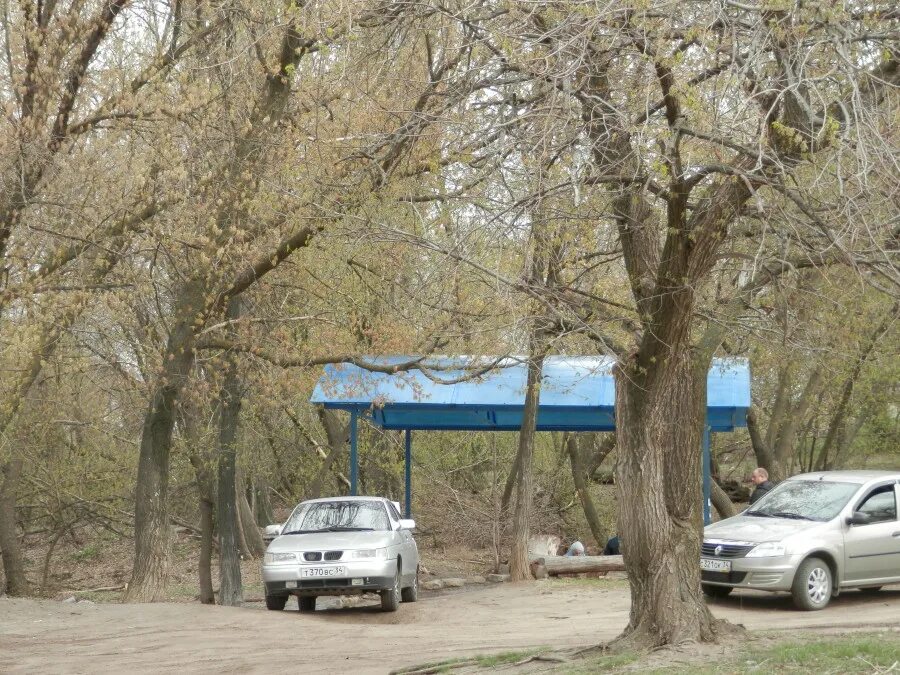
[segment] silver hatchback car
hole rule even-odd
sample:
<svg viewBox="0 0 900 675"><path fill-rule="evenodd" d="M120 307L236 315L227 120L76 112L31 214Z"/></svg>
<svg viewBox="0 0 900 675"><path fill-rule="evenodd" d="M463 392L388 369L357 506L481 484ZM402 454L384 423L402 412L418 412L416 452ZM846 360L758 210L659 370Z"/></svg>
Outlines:
<svg viewBox="0 0 900 675"><path fill-rule="evenodd" d="M262 569L267 609L282 610L290 596L298 596L300 611L314 611L318 595L356 595L368 592L380 593L382 610L395 611L401 602L416 602L418 593L419 555L411 531L415 526L414 520L401 519L396 503L380 497L339 497L304 501L299 504L284 524L267 526L266 535L273 538L265 554Z"/></svg>
<svg viewBox="0 0 900 675"><path fill-rule="evenodd" d="M738 515L705 527L700 561L702 588L711 597L725 597L735 588L790 592L797 607L804 610L820 610L842 590L854 587L873 593L886 584L900 582L900 522L897 517L900 498L900 472L868 471L834 471L798 475L782 482L751 507Z"/></svg>

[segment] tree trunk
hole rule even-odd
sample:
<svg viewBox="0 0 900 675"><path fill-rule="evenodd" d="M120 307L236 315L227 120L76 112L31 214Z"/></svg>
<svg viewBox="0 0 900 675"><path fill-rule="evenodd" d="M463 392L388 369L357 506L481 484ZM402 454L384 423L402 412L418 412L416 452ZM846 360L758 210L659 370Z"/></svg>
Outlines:
<svg viewBox="0 0 900 675"><path fill-rule="evenodd" d="M863 367L879 342L891 327L900 313L900 303L897 303L870 335L856 359L854 365L843 384L838 405L833 415L820 451L818 464L821 471L830 469L829 454L837 439L838 433L843 426L855 384L859 378Z"/></svg>
<svg viewBox="0 0 900 675"><path fill-rule="evenodd" d="M201 539L198 569L199 594L201 603L206 604L215 604L211 567L213 540L215 499L212 478L209 470L197 452L192 452L189 459L195 470L198 489Z"/></svg>
<svg viewBox="0 0 900 675"><path fill-rule="evenodd" d="M697 558L702 536L701 434L706 402L705 388L706 370L694 367L689 348L672 351L651 372L620 363L615 372L619 503L627 506L619 514L623 553L631 585L631 608L629 624L621 639L640 646L653 646L691 641L709 641L715 637L714 620L703 599Z"/></svg>
<svg viewBox="0 0 900 675"><path fill-rule="evenodd" d="M300 433L315 450L323 462L307 492L306 498L311 499L320 497L324 487L326 479L330 472L334 472L340 486L349 488L349 481L344 474L334 467L335 460L343 454L349 442L350 424L342 424L334 412L320 408L318 414L321 423L326 432L329 448L327 453L292 413L288 409L286 412Z"/></svg>
<svg viewBox="0 0 900 675"><path fill-rule="evenodd" d="M522 458L520 452L519 448L514 459L513 464L507 477L501 499L500 506L502 513L507 513L514 489L517 483L519 477Z"/></svg>
<svg viewBox="0 0 900 675"><path fill-rule="evenodd" d="M200 519L201 541L198 565L199 599L202 604L215 604L215 598L211 571L212 559L214 520L214 502L211 495L200 499Z"/></svg>
<svg viewBox="0 0 900 675"><path fill-rule="evenodd" d="M586 475L581 458L581 449L578 442L578 437L574 434L568 434L566 440L566 447L570 460L571 470L576 491L580 501L587 521L596 542L601 548L605 546L607 537L604 531L598 514L589 491L586 479Z"/></svg>
<svg viewBox="0 0 900 675"><path fill-rule="evenodd" d="M264 527L270 524L274 523L274 516L269 489L269 484L266 479L258 477L254 479L254 486L255 502L254 515L256 524L260 527Z"/></svg>
<svg viewBox="0 0 900 675"><path fill-rule="evenodd" d="M599 469L605 459L615 448L615 433L605 433L603 434L593 434L594 438L593 443L593 450L586 467L585 472L588 477L593 476Z"/></svg>
<svg viewBox="0 0 900 675"><path fill-rule="evenodd" d="M29 591L20 544L16 527L16 492L23 465L21 457L14 457L0 468L0 475L2 479L0 486L0 550L2 557L5 580L5 593L11 596L18 597L29 595ZM0 586L0 594L4 588Z"/></svg>
<svg viewBox="0 0 900 675"><path fill-rule="evenodd" d="M528 360L526 390L522 423L519 435L518 455L521 461L516 493L516 501L513 525L513 541L509 564L512 581L528 580L532 578L528 560L527 544L529 535L529 524L532 501L533 455L536 421L539 403L541 375L545 351L542 345L535 350L537 339L532 339L532 357Z"/></svg>
<svg viewBox="0 0 900 675"><path fill-rule="evenodd" d="M773 477L777 474L774 455L771 448L766 440L761 433L755 407L751 406L748 410L746 418L748 430L757 465L759 467L765 468L773 478L774 481L778 479Z"/></svg>
<svg viewBox="0 0 900 675"><path fill-rule="evenodd" d="M711 500L713 505L722 520L736 515L736 510L729 497L716 480L711 481Z"/></svg>
<svg viewBox="0 0 900 675"><path fill-rule="evenodd" d="M790 468L795 450L795 442L797 430L802 421L806 418L810 405L819 386L821 378L821 367L816 367L810 375L800 397L794 406L790 409L788 418L780 426L777 443L774 448L774 471L769 471L771 480L778 481L790 474Z"/></svg>
<svg viewBox="0 0 900 675"><path fill-rule="evenodd" d="M240 385L233 354L227 353L224 357L225 380L220 394L219 409L218 513L220 545L220 582L219 605L238 606L243 603L240 561L239 517L237 509L236 439L241 401ZM240 313L240 302L237 297L229 301L226 314L227 319L236 319Z"/></svg>
<svg viewBox="0 0 900 675"><path fill-rule="evenodd" d="M766 432L765 440L767 447L772 448L775 444L780 433L790 398L791 381L790 362L780 367L775 399Z"/></svg>
<svg viewBox="0 0 900 675"><path fill-rule="evenodd" d="M192 325L202 307L202 294L196 284L191 283L185 288L175 313L176 321L169 336L162 374L154 389L150 406L143 423L135 496L135 555L133 573L122 600L128 602L150 602L160 600L164 594L168 575L169 553L171 538L168 513L168 489L170 456L175 417L175 403L190 374L194 361Z"/></svg>
<svg viewBox="0 0 900 675"><path fill-rule="evenodd" d="M236 490L237 510L240 528L246 549L245 557L253 559L261 558L265 552L266 547L252 510L248 502L246 484L242 471L239 467L236 471Z"/></svg>
<svg viewBox="0 0 900 675"><path fill-rule="evenodd" d="M622 555L580 556L539 556L531 555L530 562L544 568L549 576L556 576L562 574L595 573L604 573L612 571L626 571Z"/></svg>

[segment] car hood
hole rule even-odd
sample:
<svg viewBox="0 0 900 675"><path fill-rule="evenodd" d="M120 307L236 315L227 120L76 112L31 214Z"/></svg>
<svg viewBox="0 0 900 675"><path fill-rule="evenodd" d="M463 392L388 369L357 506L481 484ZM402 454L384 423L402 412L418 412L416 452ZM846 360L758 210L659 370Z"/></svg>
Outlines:
<svg viewBox="0 0 900 675"><path fill-rule="evenodd" d="M716 539L751 542L756 543L778 541L801 532L808 533L814 529L818 529L825 524L818 521L799 520L769 517L759 517L738 515L704 527L704 539Z"/></svg>
<svg viewBox="0 0 900 675"><path fill-rule="evenodd" d="M268 552L286 552L365 549L385 547L391 545L393 533L388 531L363 531L359 532L325 532L279 536L271 542L268 548Z"/></svg>

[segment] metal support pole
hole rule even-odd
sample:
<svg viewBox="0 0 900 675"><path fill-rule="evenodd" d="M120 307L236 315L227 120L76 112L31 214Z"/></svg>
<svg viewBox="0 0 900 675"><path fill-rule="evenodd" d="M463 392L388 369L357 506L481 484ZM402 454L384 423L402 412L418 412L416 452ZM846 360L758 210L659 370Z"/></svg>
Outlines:
<svg viewBox="0 0 900 675"><path fill-rule="evenodd" d="M405 518L411 518L411 506L412 492L411 469L412 452L411 433L411 429L406 429L405 432Z"/></svg>
<svg viewBox="0 0 900 675"><path fill-rule="evenodd" d="M703 514L704 524L709 524L711 521L711 462L710 439L710 427L704 422L702 442L702 460L703 482Z"/></svg>
<svg viewBox="0 0 900 675"><path fill-rule="evenodd" d="M358 432L357 428L358 414L356 410L351 411L350 432L350 493L353 497L357 495L358 470Z"/></svg>

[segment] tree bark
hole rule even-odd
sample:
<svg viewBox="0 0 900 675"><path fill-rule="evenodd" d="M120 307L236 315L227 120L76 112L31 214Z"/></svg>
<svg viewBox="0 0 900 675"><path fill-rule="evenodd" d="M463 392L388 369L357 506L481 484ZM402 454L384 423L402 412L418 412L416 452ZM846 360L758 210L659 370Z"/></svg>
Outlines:
<svg viewBox="0 0 900 675"><path fill-rule="evenodd" d="M200 519L200 552L198 564L198 576L200 601L204 604L215 604L211 567L213 542L215 499L211 473L198 453L195 451L190 453L190 461L195 470L197 484Z"/></svg>
<svg viewBox="0 0 900 675"><path fill-rule="evenodd" d="M212 577L212 559L214 520L214 503L212 495L207 495L200 498L200 519L201 541L198 565L199 599L202 604L215 604L215 598Z"/></svg>
<svg viewBox="0 0 900 675"><path fill-rule="evenodd" d="M790 397L791 380L790 363L781 367L779 371L779 375L774 404L766 432L766 444L770 449L775 445L781 429Z"/></svg>
<svg viewBox="0 0 900 675"><path fill-rule="evenodd" d="M162 374L154 389L150 406L143 425L135 495L135 556L132 576L122 600L128 602L150 602L160 600L164 594L168 575L169 553L171 537L168 513L168 489L170 456L175 417L175 403L189 376L194 363L193 334L193 323L203 307L201 286L190 282L183 293L175 312L176 320L168 339Z"/></svg>
<svg viewBox="0 0 900 675"><path fill-rule="evenodd" d="M24 568L24 563L16 527L16 491L22 470L23 462L21 458L15 456L0 468L0 475L2 479L0 486L0 551L2 555L3 568L5 577L5 588L0 586L0 591L14 597L25 596L29 594L29 588Z"/></svg>
<svg viewBox="0 0 900 675"><path fill-rule="evenodd" d="M236 440L241 399L240 383L233 354L227 353L224 357L224 380L219 399L219 450L218 473L218 519L220 543L220 582L219 605L238 606L243 602L242 582L240 564L240 542L237 491ZM228 304L226 316L230 321L240 316L240 300L232 297Z"/></svg>
<svg viewBox="0 0 900 675"><path fill-rule="evenodd" d="M594 435L594 448L585 471L587 476L593 476L600 467L605 459L615 448L615 433L606 433L601 436L598 434Z"/></svg>
<svg viewBox="0 0 900 675"><path fill-rule="evenodd" d="M274 517L269 490L269 485L267 479L256 477L254 481L255 506L254 510L255 522L260 527L264 527L270 524L274 523Z"/></svg>
<svg viewBox="0 0 900 675"><path fill-rule="evenodd" d="M576 434L568 434L566 440L566 448L569 456L574 485L587 521L596 542L600 547L606 546L607 536L603 529L599 516L588 488L585 471L581 459L581 450Z"/></svg>
<svg viewBox="0 0 900 675"><path fill-rule="evenodd" d="M506 480L500 503L501 513L507 513L512 496L519 477L522 458L519 450L517 450L512 466Z"/></svg>
<svg viewBox="0 0 900 675"><path fill-rule="evenodd" d="M521 459L520 469L516 492L516 501L513 525L513 541L509 564L511 578L514 582L532 578L528 560L527 544L529 535L530 513L532 502L533 454L537 415L539 403L541 375L545 351L543 346L538 347L537 340L532 339L532 356L528 359L526 389L522 423L519 434L518 455Z"/></svg>
<svg viewBox="0 0 900 675"><path fill-rule="evenodd" d="M350 429L348 424L342 424L333 411L322 409L318 411L319 418L326 432L329 448L327 455L308 434L304 428L295 419L295 424L314 446L323 460L322 464L308 492L307 498L317 498L321 496L327 476L333 471L336 459L343 454L349 443L349 437ZM349 486L349 482L341 472L337 471L337 477L341 483Z"/></svg>
<svg viewBox="0 0 900 675"><path fill-rule="evenodd" d="M755 407L750 407L747 413L747 425L753 451L755 455L757 466L764 468L772 475L775 476L775 461L773 452L761 432Z"/></svg>
<svg viewBox="0 0 900 675"><path fill-rule="evenodd" d="M623 639L642 646L682 643L691 640L711 641L715 635L714 620L702 597L699 568L696 561L702 538L701 433L706 404L705 385L706 372L695 369L689 350L683 349L670 354L649 376L623 363L616 368L616 409L619 503L629 505L619 513L623 552L631 585L631 613Z"/></svg>
<svg viewBox="0 0 900 675"><path fill-rule="evenodd" d="M722 488L716 480L711 481L711 500L713 505L722 520L736 515L736 510L727 493Z"/></svg>
<svg viewBox="0 0 900 675"><path fill-rule="evenodd" d="M790 466L795 449L796 432L803 419L805 418L821 379L821 367L816 367L810 375L802 393L795 405L790 408L790 415L780 426L776 444L774 448L774 472L769 470L771 478L776 481L780 480L789 475Z"/></svg>
<svg viewBox="0 0 900 675"><path fill-rule="evenodd" d="M261 558L265 552L266 547L252 510L247 499L246 481L242 470L238 467L236 471L236 499L239 524L246 550L245 557L256 559Z"/></svg>

